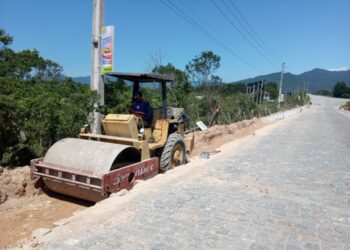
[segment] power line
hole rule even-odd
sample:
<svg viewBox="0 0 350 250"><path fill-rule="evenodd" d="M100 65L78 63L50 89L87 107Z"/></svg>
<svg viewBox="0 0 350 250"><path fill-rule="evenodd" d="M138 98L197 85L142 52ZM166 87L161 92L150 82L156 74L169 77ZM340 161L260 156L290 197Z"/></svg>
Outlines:
<svg viewBox="0 0 350 250"><path fill-rule="evenodd" d="M183 11L173 3L171 2L165 2L164 0L160 0L162 3L174 12L179 16L183 18L186 21L207 37L215 42L225 49L238 58L243 62L249 66L255 69L261 73L265 73L264 72L255 66L250 63L223 43L223 42L218 39L201 25Z"/></svg>
<svg viewBox="0 0 350 250"><path fill-rule="evenodd" d="M212 0L211 1L214 6L226 19L237 32L243 37L246 42L250 44L250 46L254 49L269 62L274 66L277 64L270 59L257 48L244 34L232 21L224 12L215 2L216 1Z"/></svg>
<svg viewBox="0 0 350 250"><path fill-rule="evenodd" d="M283 59L274 52L263 40L252 27L247 20L240 11L237 6L236 6L232 0L229 0L230 4L231 4L238 14L242 19L250 30L251 30L253 34L264 46L275 58L278 61L283 61Z"/></svg>
<svg viewBox="0 0 350 250"><path fill-rule="evenodd" d="M223 0L221 0L227 9L228 9L231 14L241 26L244 30L255 43L262 51L274 61L276 61L277 66L279 64L279 60L275 60L277 59L271 54L272 53L266 50L266 49L258 39L253 35L251 31L246 28L246 26L235 13L231 7Z"/></svg>
<svg viewBox="0 0 350 250"><path fill-rule="evenodd" d="M203 22L208 26L209 26L212 31L216 32L215 28L208 22L199 15L187 4L183 1L182 0L178 0L178 2L179 2L186 8L201 21Z"/></svg>
<svg viewBox="0 0 350 250"><path fill-rule="evenodd" d="M226 42L226 44L230 44L230 42L217 31L217 29L212 26L207 20L203 18L198 14L187 4L182 0L176 0L189 11L192 16L196 16L202 23L206 24L206 26L210 28L216 36L220 37L222 41ZM247 55L244 55L244 58L247 58ZM251 59L250 61L252 61Z"/></svg>
<svg viewBox="0 0 350 250"><path fill-rule="evenodd" d="M242 57L236 53L213 35L197 22L194 20L184 12L181 9L171 2L167 2L163 0L159 1L168 8L187 22L208 38L215 42L228 51L247 65L264 74L264 72L255 66L250 63Z"/></svg>

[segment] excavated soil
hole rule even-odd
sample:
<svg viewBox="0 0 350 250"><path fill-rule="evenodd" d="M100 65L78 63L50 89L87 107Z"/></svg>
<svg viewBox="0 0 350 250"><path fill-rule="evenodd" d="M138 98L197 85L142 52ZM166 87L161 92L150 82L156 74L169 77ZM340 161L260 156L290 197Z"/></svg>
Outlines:
<svg viewBox="0 0 350 250"><path fill-rule="evenodd" d="M28 165L23 167L13 168L6 168L0 167L0 204L5 202L8 199L24 197L31 197L41 195L42 191L39 185L35 181L30 179L29 173L29 169Z"/></svg>
<svg viewBox="0 0 350 250"><path fill-rule="evenodd" d="M194 149L191 154L191 157L196 156L204 152L213 153L218 148L222 145L229 142L242 137L253 134L255 130L260 128L265 124L259 119L256 118L239 122L228 125L216 125L203 131L197 131L194 133L195 137L195 145Z"/></svg>
<svg viewBox="0 0 350 250"><path fill-rule="evenodd" d="M29 166L13 168L0 167L0 250L14 244L20 240L29 237L34 230L41 228L51 228L55 226L55 222L61 219L69 217L75 212L83 209L94 204L57 194L52 193L44 189L42 183L30 179ZM193 158L203 152L214 153L217 148L226 143L245 136L254 134L255 130L262 127L264 124L260 119L251 119L253 120L244 121L228 125L216 125L204 131L200 131L194 132L195 138L195 146L190 158Z"/></svg>
<svg viewBox="0 0 350 250"><path fill-rule="evenodd" d="M24 167L10 168L0 167L0 250L15 243L19 240L26 238L36 229L41 228L48 228L52 227L54 222L62 218L70 217L77 210L83 209L92 204L86 202L77 200L57 194L53 194L42 189L42 184L38 181L30 179L29 166L22 166Z"/></svg>

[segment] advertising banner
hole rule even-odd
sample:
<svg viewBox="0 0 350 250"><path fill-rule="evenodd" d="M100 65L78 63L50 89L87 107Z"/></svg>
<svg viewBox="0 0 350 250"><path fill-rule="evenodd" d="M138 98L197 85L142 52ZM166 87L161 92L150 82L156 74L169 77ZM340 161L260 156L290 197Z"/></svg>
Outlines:
<svg viewBox="0 0 350 250"><path fill-rule="evenodd" d="M101 73L102 75L106 73L111 72L113 71L113 67L114 47L114 26L104 26L102 27L101 46Z"/></svg>

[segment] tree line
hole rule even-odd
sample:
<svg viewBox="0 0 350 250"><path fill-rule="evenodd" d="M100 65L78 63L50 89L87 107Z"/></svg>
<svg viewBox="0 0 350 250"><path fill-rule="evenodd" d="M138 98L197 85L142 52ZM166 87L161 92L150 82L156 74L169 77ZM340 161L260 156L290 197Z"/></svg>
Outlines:
<svg viewBox="0 0 350 250"><path fill-rule="evenodd" d="M62 76L62 67L57 63L42 57L37 50L29 50L15 51L9 48L14 38L1 29L0 30L0 159L0 165L20 165L28 163L30 159L43 156L49 147L58 140L67 137L77 137L82 126L91 122L89 114L93 111L93 105L98 99L97 93L90 90L88 85L75 82L70 78ZM272 100L257 104L246 93L246 87L244 83L234 83L224 84L221 78L215 74L221 65L221 57L210 51L204 51L187 63L183 70L177 68L170 63L153 65L152 72L156 73L173 75L175 79L169 88L168 97L169 106L183 107L191 118L191 126L195 127L195 121L200 120L209 125L215 112L220 108L220 114L215 122L224 124L266 115L277 111L277 101L278 91L276 83L267 83L265 88L270 94ZM105 79L105 105L99 107L100 112L104 114L113 113L126 113L130 104L132 92L131 84L122 80ZM145 97L150 101L153 107L161 107L161 92L157 91L157 86L150 87L142 86ZM297 93L287 97L281 106L287 108L302 104L307 100L299 97L304 93Z"/></svg>
<svg viewBox="0 0 350 250"><path fill-rule="evenodd" d="M88 86L74 82L71 78L62 79L62 67L53 61L42 58L37 50L25 50L16 52L9 48L13 40L11 36L6 34L4 30L0 30L0 141L0 163L4 165L16 165L28 163L31 158L43 155L54 142L65 137L76 137L80 127L87 122L87 114L92 111L92 105L97 99L97 94L91 91Z"/></svg>
<svg viewBox="0 0 350 250"><path fill-rule="evenodd" d="M336 97L337 98L350 98L350 84L349 86L346 82L340 81L335 84L332 90L333 91L325 90L318 90L316 94L320 95Z"/></svg>

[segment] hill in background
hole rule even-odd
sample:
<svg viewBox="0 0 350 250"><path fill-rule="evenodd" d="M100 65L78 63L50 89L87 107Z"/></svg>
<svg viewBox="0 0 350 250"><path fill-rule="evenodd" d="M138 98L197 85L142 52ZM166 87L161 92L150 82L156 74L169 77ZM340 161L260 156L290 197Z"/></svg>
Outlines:
<svg viewBox="0 0 350 250"><path fill-rule="evenodd" d="M72 79L76 82L87 84L90 84L90 76L81 76L79 77L72 77Z"/></svg>
<svg viewBox="0 0 350 250"><path fill-rule="evenodd" d="M285 73L283 76L283 90L287 92L292 91L299 88L303 88L304 82L307 84L309 93L314 93L320 90L327 90L331 91L336 83L339 81L350 83L350 70L342 71L330 71L318 68L313 69L313 70L305 72L301 74L297 75L290 73ZM280 72L266 75L259 76L252 78L245 79L237 82L244 83L249 83L264 80L267 82L274 82L279 83L281 75Z"/></svg>
<svg viewBox="0 0 350 250"><path fill-rule="evenodd" d="M320 90L327 90L331 91L336 83L339 81L350 83L350 70L342 71L331 71L318 68L303 73L298 75L290 73L285 73L283 79L283 90L287 92L295 90L299 88L303 88L304 82L307 84L309 93L314 93ZM264 80L268 83L269 82L273 82L280 83L280 72L276 72L278 73L274 73L241 80L234 83L249 83ZM83 76L81 77L73 77L74 81L86 84L90 83L90 76Z"/></svg>

